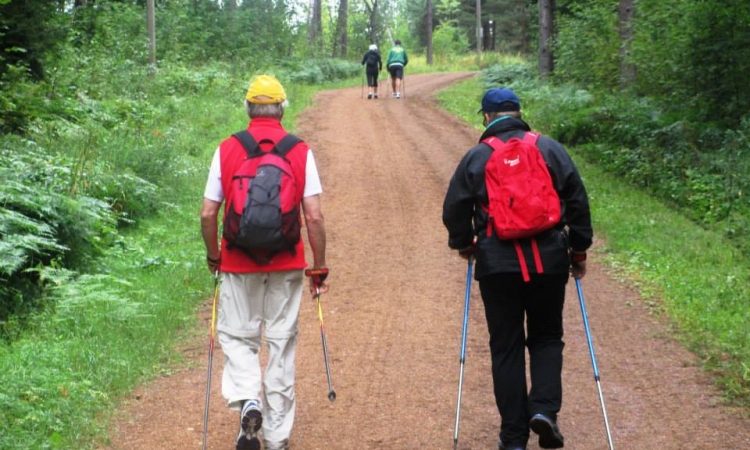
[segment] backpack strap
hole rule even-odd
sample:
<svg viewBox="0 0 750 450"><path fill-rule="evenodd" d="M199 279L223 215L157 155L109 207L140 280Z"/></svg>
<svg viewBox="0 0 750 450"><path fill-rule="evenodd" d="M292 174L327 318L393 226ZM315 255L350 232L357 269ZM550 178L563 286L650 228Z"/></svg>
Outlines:
<svg viewBox="0 0 750 450"><path fill-rule="evenodd" d="M535 146L537 141L540 136L538 133L530 132L526 132L523 137L522 140L524 142Z"/></svg>
<svg viewBox="0 0 750 450"><path fill-rule="evenodd" d="M497 150L500 146L504 144L504 143L499 137L495 136L491 136L481 141L483 143L487 145L494 150Z"/></svg>
<svg viewBox="0 0 750 450"><path fill-rule="evenodd" d="M232 135L242 144L249 158L255 156L261 152L260 143L246 130L242 130ZM302 140L293 134L287 134L279 141L274 146L274 151L283 157ZM267 142L273 144L273 141L265 139L260 142Z"/></svg>
<svg viewBox="0 0 750 450"><path fill-rule="evenodd" d="M530 282L530 277L526 260L520 243L518 239L514 239L513 243L518 257L522 275L525 282ZM544 273L544 269L542 264L541 255L539 250L537 241L535 237L531 237L530 239L534 261L537 273L540 274Z"/></svg>
<svg viewBox="0 0 750 450"><path fill-rule="evenodd" d="M490 136L481 141L483 143L489 146L494 150L498 149L498 148L505 143L498 137L496 136ZM540 134L533 132L526 132L521 140L525 143L530 144L536 146L536 143L540 136Z"/></svg>
<svg viewBox="0 0 750 450"><path fill-rule="evenodd" d="M247 130L243 130L233 134L233 136L241 143L247 154L248 158L252 157L255 154L260 151L259 144L251 134Z"/></svg>
<svg viewBox="0 0 750 450"><path fill-rule="evenodd" d="M286 134L279 142L275 144L274 148L278 154L279 154L283 157L285 157L287 153L299 143L303 141L296 136L292 134Z"/></svg>

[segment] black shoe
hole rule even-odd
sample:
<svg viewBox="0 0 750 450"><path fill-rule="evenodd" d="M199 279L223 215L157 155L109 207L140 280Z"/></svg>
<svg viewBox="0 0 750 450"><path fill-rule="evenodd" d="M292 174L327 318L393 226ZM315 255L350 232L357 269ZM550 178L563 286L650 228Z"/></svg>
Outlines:
<svg viewBox="0 0 750 450"><path fill-rule="evenodd" d="M499 450L526 450L526 447L516 446L504 446L501 442L499 445Z"/></svg>
<svg viewBox="0 0 750 450"><path fill-rule="evenodd" d="M372 94L368 94L367 97L367 99L372 99L373 94L372 96Z"/></svg>
<svg viewBox="0 0 750 450"><path fill-rule="evenodd" d="M564 448L564 438L560 431L558 426L555 421L542 414L535 414L531 419L529 425L532 431L539 435L539 447L546 449Z"/></svg>
<svg viewBox="0 0 750 450"><path fill-rule="evenodd" d="M262 416L259 404L254 401L248 401L243 405L240 422L240 429L236 444L236 450L260 450L260 441L258 437L258 431L260 430L262 422Z"/></svg>

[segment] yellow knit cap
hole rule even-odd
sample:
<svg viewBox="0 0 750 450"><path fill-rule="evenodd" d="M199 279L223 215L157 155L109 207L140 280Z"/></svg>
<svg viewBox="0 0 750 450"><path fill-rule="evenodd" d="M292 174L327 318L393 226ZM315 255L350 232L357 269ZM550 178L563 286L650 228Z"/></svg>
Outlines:
<svg viewBox="0 0 750 450"><path fill-rule="evenodd" d="M259 75L252 80L246 95L246 99L251 103L260 104L271 104L282 103L286 98L285 90L279 81L274 77L270 75Z"/></svg>

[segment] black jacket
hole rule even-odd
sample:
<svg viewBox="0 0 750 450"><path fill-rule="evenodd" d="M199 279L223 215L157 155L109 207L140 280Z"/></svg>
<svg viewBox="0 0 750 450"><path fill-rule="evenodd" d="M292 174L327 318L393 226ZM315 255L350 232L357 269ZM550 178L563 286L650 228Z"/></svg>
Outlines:
<svg viewBox="0 0 750 450"><path fill-rule="evenodd" d="M449 247L456 250L468 247L476 234L477 238L475 279L489 274L506 273L518 273L522 271L513 241L498 239L495 233L487 237L488 215L480 205L486 205L488 201L484 170L492 151L491 147L480 141L491 136L497 136L504 142L513 137L521 137L531 129L524 121L510 117L497 122L485 130L478 145L469 150L461 160L450 182L443 206L443 221L449 233ZM568 249L582 252L591 246L593 234L587 193L578 171L564 147L552 138L540 136L537 144L548 167L554 184L561 201L561 221L557 226L536 236L541 256L544 273L567 273L570 267ZM529 271L536 274L530 239L520 239Z"/></svg>
<svg viewBox="0 0 750 450"><path fill-rule="evenodd" d="M372 73L376 73L382 70L382 59L380 55L377 50L369 50L364 54L361 65L366 65L366 70Z"/></svg>

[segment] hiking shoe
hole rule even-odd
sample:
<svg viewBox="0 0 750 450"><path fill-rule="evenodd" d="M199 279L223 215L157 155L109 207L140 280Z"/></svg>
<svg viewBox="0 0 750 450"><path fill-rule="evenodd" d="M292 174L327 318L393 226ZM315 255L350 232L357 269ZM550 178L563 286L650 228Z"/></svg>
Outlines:
<svg viewBox="0 0 750 450"><path fill-rule="evenodd" d="M374 99L378 99L379 97L379 95L378 94L374 94Z"/></svg>
<svg viewBox="0 0 750 450"><path fill-rule="evenodd" d="M395 97L398 99L402 98L401 97L401 94L400 93L396 93Z"/></svg>
<svg viewBox="0 0 750 450"><path fill-rule="evenodd" d="M555 421L542 414L535 414L531 419L529 425L532 431L539 435L539 447L546 449L554 449L564 447L564 439Z"/></svg>
<svg viewBox="0 0 750 450"><path fill-rule="evenodd" d="M246 401L243 406L240 418L240 429L236 444L236 450L260 450L260 441L258 437L258 431L260 430L262 422L262 416L259 403L255 401Z"/></svg>
<svg viewBox="0 0 750 450"><path fill-rule="evenodd" d="M373 95L372 94L368 94L367 97L367 99L372 99Z"/></svg>

